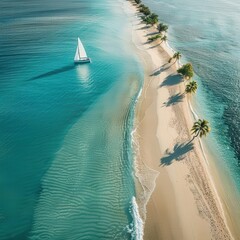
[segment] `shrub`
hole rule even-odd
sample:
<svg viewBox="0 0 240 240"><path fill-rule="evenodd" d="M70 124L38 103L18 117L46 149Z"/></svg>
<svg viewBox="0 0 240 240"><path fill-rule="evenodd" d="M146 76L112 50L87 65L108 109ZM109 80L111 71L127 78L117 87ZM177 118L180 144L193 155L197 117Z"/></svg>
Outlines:
<svg viewBox="0 0 240 240"><path fill-rule="evenodd" d="M189 79L193 77L194 71L193 73L193 68L191 63L188 63L184 65L176 71L178 72L178 73L183 75L185 78Z"/></svg>

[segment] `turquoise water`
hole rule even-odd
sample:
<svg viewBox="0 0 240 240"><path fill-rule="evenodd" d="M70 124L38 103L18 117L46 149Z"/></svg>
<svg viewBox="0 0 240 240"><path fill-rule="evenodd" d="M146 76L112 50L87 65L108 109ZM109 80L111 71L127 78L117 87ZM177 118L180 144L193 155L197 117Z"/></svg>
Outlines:
<svg viewBox="0 0 240 240"><path fill-rule="evenodd" d="M224 196L229 199L225 203L232 212L230 214L236 214L231 218L236 222L238 230L240 227L240 194L240 119L240 45L239 41L240 37L240 19L239 15L240 9L240 2L237 0L210 0L206 1L186 0L182 1L178 0L146 0L145 3L158 14L161 21L169 24L169 44L175 49L183 53L183 57L182 62L192 62L196 74L195 78L198 82L199 86L198 92L194 100L194 108L199 116L208 120L211 124L212 131L208 138L204 141L209 151L215 158L214 166L218 168L219 178L226 182L222 190L228 193Z"/></svg>
<svg viewBox="0 0 240 240"><path fill-rule="evenodd" d="M142 81L142 74L140 66L131 48L129 28L126 17L121 9L122 3L108 0L98 1L75 0L65 1L13 1L0 1L0 103L0 214L0 239L17 239L135 239L130 230L133 221L131 213L132 199L135 193L134 187L130 131L132 126L134 104ZM92 61L92 64L73 66L73 60L77 36L80 36Z"/></svg>

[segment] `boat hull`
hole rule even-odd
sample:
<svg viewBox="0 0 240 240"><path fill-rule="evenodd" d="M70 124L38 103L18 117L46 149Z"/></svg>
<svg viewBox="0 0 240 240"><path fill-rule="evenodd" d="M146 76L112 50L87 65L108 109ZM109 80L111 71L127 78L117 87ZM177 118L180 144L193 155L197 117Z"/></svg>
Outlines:
<svg viewBox="0 0 240 240"><path fill-rule="evenodd" d="M85 58L87 59L74 60L74 63L77 64L90 63L91 61L91 59L89 58Z"/></svg>

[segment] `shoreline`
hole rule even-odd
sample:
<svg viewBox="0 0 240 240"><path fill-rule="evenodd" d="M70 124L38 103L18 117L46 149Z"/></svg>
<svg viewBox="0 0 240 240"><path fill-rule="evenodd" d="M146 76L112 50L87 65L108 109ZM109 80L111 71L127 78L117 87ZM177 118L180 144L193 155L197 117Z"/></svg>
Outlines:
<svg viewBox="0 0 240 240"><path fill-rule="evenodd" d="M183 147L187 146L186 141L190 140L189 130L193 122L194 111L186 95L180 102L167 107L162 107L159 103L170 99L175 93L184 91L184 83L178 79L178 84L166 86L157 86L165 82L167 77L176 75L177 64L166 64L167 60L171 54L173 50L168 44L157 44L155 47L156 42L146 44L147 39L146 35L157 30L153 27L147 28L141 22L137 16L137 9L131 2L127 2L131 8L133 33L133 42L137 48L141 59L145 68L145 76L142 90L136 108L135 119L135 128L133 132L134 140L134 147L136 150L136 176L139 182L137 185L137 202L140 209L144 209L146 204L146 211L139 212L145 223L144 239L233 239L226 223L223 208L216 190L206 162L203 150L199 140L195 141L194 148L183 154L182 159L170 159L173 161L168 165L163 166L158 162L166 157L166 149L170 148L168 153L174 153L173 146L179 147L184 143ZM181 125L179 135L179 126L176 125ZM186 217L185 210L189 216ZM163 65L159 68L160 63ZM159 74L155 74L158 70ZM190 227L189 224L194 225Z"/></svg>

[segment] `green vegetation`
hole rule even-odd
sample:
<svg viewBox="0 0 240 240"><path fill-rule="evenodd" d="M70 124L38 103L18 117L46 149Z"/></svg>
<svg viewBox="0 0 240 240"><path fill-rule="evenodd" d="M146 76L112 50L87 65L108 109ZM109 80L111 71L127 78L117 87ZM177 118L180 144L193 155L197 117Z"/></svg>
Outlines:
<svg viewBox="0 0 240 240"><path fill-rule="evenodd" d="M151 12L149 8L143 4L142 3L139 7L139 12L143 13L146 17L147 16L151 14Z"/></svg>
<svg viewBox="0 0 240 240"><path fill-rule="evenodd" d="M148 24L152 25L152 26L158 22L158 15L154 13L151 13L151 14L145 17L142 17L142 19L148 26Z"/></svg>
<svg viewBox="0 0 240 240"><path fill-rule="evenodd" d="M195 93L198 87L197 82L195 81L191 81L186 85L185 92L187 93L191 93L189 94L194 93Z"/></svg>
<svg viewBox="0 0 240 240"><path fill-rule="evenodd" d="M183 75L185 77L183 78L190 79L193 77L194 71L193 73L193 68L191 63L188 63L184 65L176 71L178 72L178 73Z"/></svg>
<svg viewBox="0 0 240 240"><path fill-rule="evenodd" d="M164 41L165 43L167 40L167 36L165 35L161 38L162 42Z"/></svg>
<svg viewBox="0 0 240 240"><path fill-rule="evenodd" d="M160 34L162 32L167 32L168 28L168 26L162 23L159 23L158 27L157 25L157 28Z"/></svg>
<svg viewBox="0 0 240 240"><path fill-rule="evenodd" d="M199 119L199 120L195 122L191 130L193 135L194 134L195 134L193 138L194 139L196 137L201 136L199 137L206 136L210 131L210 129L208 121Z"/></svg>
<svg viewBox="0 0 240 240"><path fill-rule="evenodd" d="M145 5L144 4L140 4L139 7L139 12L143 14L145 16L142 16L142 20L148 25L152 25L152 26L158 22L158 15L154 13L151 13L150 9ZM136 1L138 0L134 0Z"/></svg>
<svg viewBox="0 0 240 240"><path fill-rule="evenodd" d="M191 133L193 136L192 140L197 137L200 136L200 137L205 136L210 132L209 122L203 119L198 119L198 121L194 122L194 123L191 129ZM142 19L145 24L154 26L153 25L158 23L158 17L155 13L151 13L150 9L146 6L143 4L141 4L141 0L134 0L138 5L139 3L139 12L142 13ZM148 38L148 41L152 42L160 38L162 42L167 41L167 37L166 34L169 26L163 23L159 23L157 27L159 34L152 36ZM178 73L182 75L186 79L190 79L193 77L194 73L193 67L191 63L187 63L177 70ZM186 84L185 91L186 93L191 94L196 93L198 86L196 81L192 80ZM181 58L182 56L180 52L177 52L173 54L173 55L168 61L170 64L173 59L175 59L175 62Z"/></svg>
<svg viewBox="0 0 240 240"><path fill-rule="evenodd" d="M150 37L149 36L148 41L152 42L162 37L160 36L162 35L158 34L152 37Z"/></svg>
<svg viewBox="0 0 240 240"><path fill-rule="evenodd" d="M197 137L200 136L200 137L205 136L210 132L209 122L203 119L198 119L198 121L194 122L193 126L191 130L192 135L194 135L192 140ZM158 17L155 13L151 13L150 9L146 6L144 4L140 4L141 2L141 0L135 0L136 4L139 4L139 12L143 14L142 19L147 25L153 25L158 23ZM153 36L148 38L148 41L152 42L158 39L161 39L163 43L163 41L167 41L166 31L167 33L168 27L169 26L163 23L159 23L157 27L159 34ZM194 73L193 67L191 63L187 63L177 70L177 72L187 79L191 79L193 77ZM196 81L193 80L189 82L188 83L185 88L185 92L191 94L195 93L197 90L198 86ZM173 54L173 55L168 61L170 64L173 59L175 59L175 62L181 58L182 56L180 52L177 52ZM163 35L160 33L166 33Z"/></svg>
<svg viewBox="0 0 240 240"><path fill-rule="evenodd" d="M181 54L180 52L175 52L177 53L174 53L173 57L170 58L168 62L170 63L172 60L173 59L175 59L175 62L180 59L182 55Z"/></svg>

